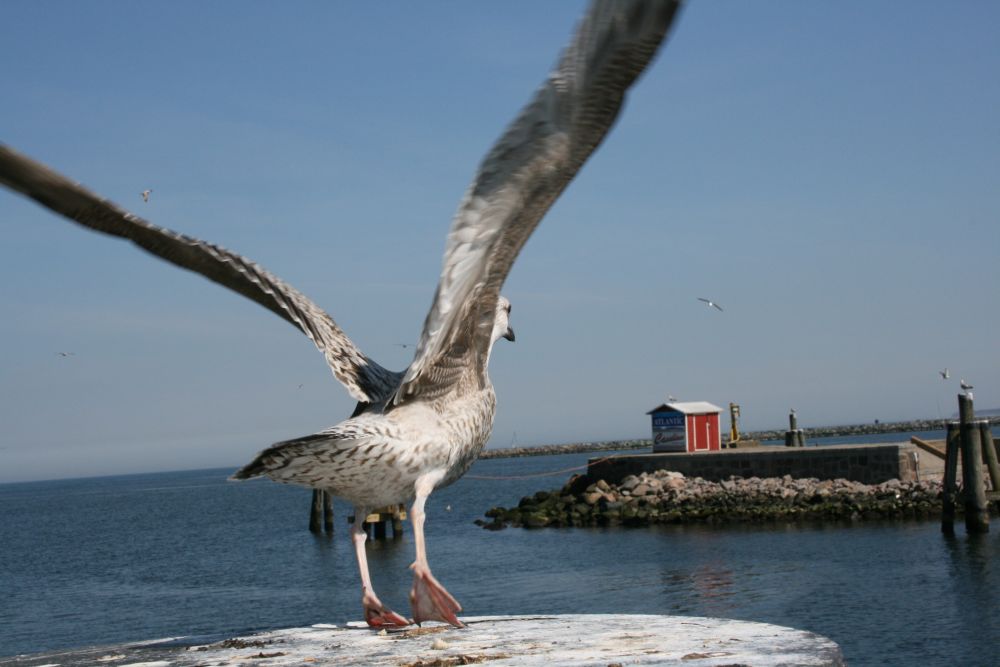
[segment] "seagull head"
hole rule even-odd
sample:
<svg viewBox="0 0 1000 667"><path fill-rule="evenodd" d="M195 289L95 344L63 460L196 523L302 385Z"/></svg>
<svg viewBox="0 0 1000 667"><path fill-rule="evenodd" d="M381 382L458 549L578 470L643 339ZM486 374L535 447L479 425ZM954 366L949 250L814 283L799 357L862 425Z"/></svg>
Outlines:
<svg viewBox="0 0 1000 667"><path fill-rule="evenodd" d="M513 342L515 339L515 334L509 323L509 319L511 308L511 303L506 297L500 296L497 302L492 337L492 342L496 342L501 337Z"/></svg>

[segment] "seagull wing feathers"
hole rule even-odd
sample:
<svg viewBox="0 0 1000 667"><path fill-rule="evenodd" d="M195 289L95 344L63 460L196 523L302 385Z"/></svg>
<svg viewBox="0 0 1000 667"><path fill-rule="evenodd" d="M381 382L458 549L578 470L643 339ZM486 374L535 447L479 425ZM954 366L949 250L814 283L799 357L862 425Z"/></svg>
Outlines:
<svg viewBox="0 0 1000 667"><path fill-rule="evenodd" d="M652 60L680 4L670 0L618 2L597 0L578 27L576 35L543 85L485 157L457 212L448 235L440 280L412 362L393 400L397 404L415 396L429 397L445 393L463 376L463 369L474 367L483 381L499 292L518 253L544 215L610 130L621 108L627 90Z"/></svg>
<svg viewBox="0 0 1000 667"><path fill-rule="evenodd" d="M372 402L383 400L399 383L400 375L387 370L365 356L337 325L329 315L304 295L260 266L237 254L215 245L154 225L106 200L43 165L0 143L0 182L79 224L103 233L127 239L150 253L178 266L200 274L258 303L294 325L310 338L324 355L334 375L358 401Z"/></svg>

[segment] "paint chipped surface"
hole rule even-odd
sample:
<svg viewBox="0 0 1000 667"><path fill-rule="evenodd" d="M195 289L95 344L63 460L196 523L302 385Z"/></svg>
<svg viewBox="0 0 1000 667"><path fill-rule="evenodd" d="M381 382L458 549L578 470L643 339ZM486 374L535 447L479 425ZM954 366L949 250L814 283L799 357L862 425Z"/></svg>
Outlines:
<svg viewBox="0 0 1000 667"><path fill-rule="evenodd" d="M199 645L178 641L137 644L35 656L20 656L12 661L0 660L0 665L77 667L94 663L96 655L105 658L100 664L137 667L192 667L221 664L278 667L303 664L444 667L452 665L485 664L498 667L520 665L554 667L577 665L676 665L703 667L750 665L756 667L845 665L840 649L833 641L815 634L781 626L715 618L641 615L555 615L547 616L498 616L461 618L468 628L433 625L384 634L353 624L337 626L327 624L267 632Z"/></svg>

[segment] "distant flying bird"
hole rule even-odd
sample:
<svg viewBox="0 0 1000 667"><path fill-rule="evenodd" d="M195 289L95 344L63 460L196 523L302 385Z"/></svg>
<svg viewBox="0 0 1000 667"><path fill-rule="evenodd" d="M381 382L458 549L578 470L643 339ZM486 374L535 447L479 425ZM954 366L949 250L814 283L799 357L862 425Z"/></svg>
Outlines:
<svg viewBox="0 0 1000 667"><path fill-rule="evenodd" d="M946 368L938 372L943 377L941 378L946 380L950 378L950 373L948 368Z"/></svg>
<svg viewBox="0 0 1000 667"><path fill-rule="evenodd" d="M330 492L353 503L355 516L366 516L372 509L413 500L410 513L416 554L410 598L414 621L439 620L459 626L460 605L432 575L426 556L424 535L425 503L431 491L460 479L476 459L491 433L497 400L487 370L493 344L501 338L515 340L509 321L511 304L499 293L516 258L536 226L609 131L619 113L628 89L652 60L680 4L677 0L595 0L552 72L482 162L455 215L446 242L441 276L411 364L402 372L389 371L361 352L329 315L300 292L250 260L215 245L159 227L129 213L48 168L0 144L0 182L86 227L127 239L159 257L211 279L257 302L303 331L323 353L333 373L358 402L352 417L323 431L272 445L233 475L234 480L263 476ZM365 532L359 520L351 532L361 577L364 618L370 626L405 626L409 621L382 604L373 589L365 553ZM380 257L376 249L348 247L332 252L327 261L336 262L346 253L367 253L376 276Z"/></svg>
<svg viewBox="0 0 1000 667"><path fill-rule="evenodd" d="M73 352L63 352L62 351L55 353L58 355L62 357L66 357L73 356L76 354Z"/></svg>
<svg viewBox="0 0 1000 667"><path fill-rule="evenodd" d="M698 300L704 302L707 306L715 308L721 312L723 311L723 308L718 304L708 299L704 298L698 297Z"/></svg>
<svg viewBox="0 0 1000 667"><path fill-rule="evenodd" d="M393 345L406 349L410 347L413 347L413 344L409 343L396 343Z"/></svg>
<svg viewBox="0 0 1000 667"><path fill-rule="evenodd" d="M148 202L149 201L149 197L153 190L151 189L147 189L143 191L142 191L141 195L144 202Z"/></svg>

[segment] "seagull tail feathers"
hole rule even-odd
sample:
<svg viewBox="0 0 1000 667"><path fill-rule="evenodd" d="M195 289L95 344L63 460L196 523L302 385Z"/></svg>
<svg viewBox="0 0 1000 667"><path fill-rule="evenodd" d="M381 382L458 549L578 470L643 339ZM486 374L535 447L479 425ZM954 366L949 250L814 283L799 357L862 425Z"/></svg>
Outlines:
<svg viewBox="0 0 1000 667"><path fill-rule="evenodd" d="M288 445L294 443L298 444L298 440L274 444L258 453L251 462L245 465L231 475L229 479L235 481L250 479L267 475L287 465L291 459L281 451Z"/></svg>
<svg viewBox="0 0 1000 667"><path fill-rule="evenodd" d="M268 476L278 481L282 470L297 460L304 450L317 443L331 440L330 431L324 431L306 436L276 443L259 452L252 461L239 469L228 478L233 481L244 480L264 476Z"/></svg>
<svg viewBox="0 0 1000 667"><path fill-rule="evenodd" d="M268 470L267 465L262 460L264 452L261 452L253 461L242 467L231 475L228 479L231 481L240 481L262 476L266 474Z"/></svg>

